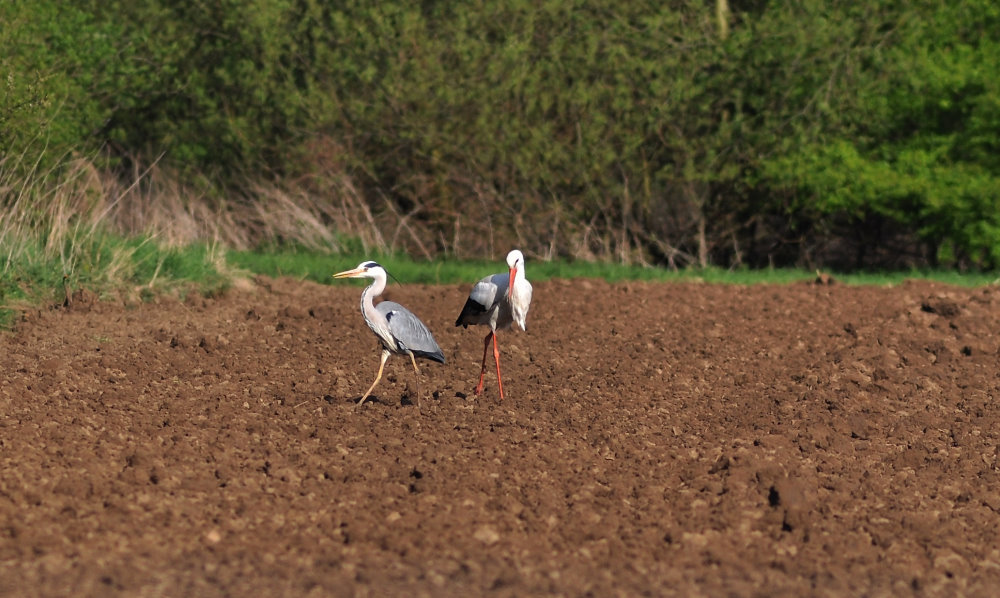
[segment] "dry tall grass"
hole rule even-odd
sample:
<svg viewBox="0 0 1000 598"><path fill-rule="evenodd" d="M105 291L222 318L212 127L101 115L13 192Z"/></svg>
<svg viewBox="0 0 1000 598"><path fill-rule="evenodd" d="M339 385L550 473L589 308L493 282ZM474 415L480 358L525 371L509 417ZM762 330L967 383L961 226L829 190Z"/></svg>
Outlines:
<svg viewBox="0 0 1000 598"><path fill-rule="evenodd" d="M108 223L117 233L127 236L146 235L171 248L202 242L211 242L235 249L247 249L270 244L292 244L320 251L341 252L345 237L357 238L364 248L384 251L388 249L367 207L348 178L344 177L329 182L334 188L333 197L320 196L297 187L289 188L277 183L246 182L239 190L222 197L206 185L186 185L177 173L154 164L142 172L133 173L132 182L126 186L117 178L105 176L102 188L108 207Z"/></svg>
<svg viewBox="0 0 1000 598"><path fill-rule="evenodd" d="M322 195L305 190L302 186L286 187L278 183L247 182L241 191L222 198L207 185L186 184L178 173L154 163L123 179L97 167L94 160L74 158L61 161L59 166L43 172L17 163L0 161L0 243L5 269L37 252L39 259L57 259L65 272L74 270L82 243L99 232L115 234L126 238L143 237L164 247L174 248L202 242L223 248L246 249L269 244L290 244L333 253L344 251L344 240L360 243L364 251L384 252L394 249L381 232L386 222L376 219L348 177L336 177L323 181L329 192Z"/></svg>
<svg viewBox="0 0 1000 598"><path fill-rule="evenodd" d="M244 250L269 245L299 246L322 252L404 253L429 260L444 254L454 258L499 258L515 245L540 261L567 256L588 261L610 259L625 264L645 262L635 230L622 230L620 234L608 234L613 202L590 221L583 221L571 206L539 196L510 197L488 185L468 180L445 182L452 204L416 198L409 209L372 186L361 190L339 161L318 154L299 176L290 180L247 179L237 189L221 193L218 186L202 180L186 180L180 173L156 161L135 167L128 177L97 166L99 160L75 157L60 161L59 166L43 172L14 163L0 163L0 250L6 256L5 269L15 262L36 259L56 261L64 274L75 272L97 233L144 239L168 249L202 243L216 248L222 269L226 249ZM127 253L111 261L123 268L130 262ZM425 190L428 198L442 189L429 184ZM134 251L134 246L113 248L120 252ZM112 269L107 276L119 275Z"/></svg>

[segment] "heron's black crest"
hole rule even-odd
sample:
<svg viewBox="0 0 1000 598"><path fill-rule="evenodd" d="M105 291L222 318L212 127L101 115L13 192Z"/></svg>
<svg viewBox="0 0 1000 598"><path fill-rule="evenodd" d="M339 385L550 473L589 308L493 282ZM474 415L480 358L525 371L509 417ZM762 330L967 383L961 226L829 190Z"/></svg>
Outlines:
<svg viewBox="0 0 1000 598"><path fill-rule="evenodd" d="M369 269L377 267L382 267L381 265L376 262L372 261L371 261L364 263L363 266L365 269Z"/></svg>

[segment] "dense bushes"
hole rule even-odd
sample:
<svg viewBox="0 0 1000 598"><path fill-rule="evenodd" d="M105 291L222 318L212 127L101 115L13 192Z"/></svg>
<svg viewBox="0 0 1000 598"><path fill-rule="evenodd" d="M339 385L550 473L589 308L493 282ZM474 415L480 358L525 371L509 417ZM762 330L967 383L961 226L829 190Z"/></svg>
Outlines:
<svg viewBox="0 0 1000 598"><path fill-rule="evenodd" d="M114 1L71 4L38 0L0 4L0 49L7 94L0 98L0 150L8 164L34 165L36 154L57 161L68 152L105 156L106 167L130 176L138 163L161 160L189 180L205 181L201 194L245 194L248 180L263 178L316 194L331 192L330 178L348 178L374 215L370 222L408 230L395 243L463 255L498 254L514 242L537 255L569 255L674 264L785 264L846 266L929 264L993 267L1000 263L1000 88L1000 8L988 0L947 3L749 2L732 2L723 28L716 7L701 1L652 2L495 0L472 3L324 2L320 0Z"/></svg>
<svg viewBox="0 0 1000 598"><path fill-rule="evenodd" d="M855 38L855 46L844 48L844 69L854 69L850 86L832 92L831 108L840 111L839 122L760 164L768 187L788 191L788 215L796 221L841 227L830 232L834 236L856 235L854 253L860 264L866 253L875 253L894 241L897 256L916 249L928 262L996 266L1000 259L1000 82L995 75L1000 67L1000 6L986 2L962 2L954 4L929 3L877 20L861 18L856 29L861 36L873 30L875 36ZM886 230L898 238L887 239Z"/></svg>

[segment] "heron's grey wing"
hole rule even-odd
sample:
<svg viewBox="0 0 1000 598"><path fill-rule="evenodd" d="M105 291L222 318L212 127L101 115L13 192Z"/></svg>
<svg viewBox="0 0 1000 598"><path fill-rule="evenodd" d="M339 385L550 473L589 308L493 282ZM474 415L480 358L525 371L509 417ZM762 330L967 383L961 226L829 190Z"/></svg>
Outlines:
<svg viewBox="0 0 1000 598"><path fill-rule="evenodd" d="M489 318L489 313L503 296L506 291L509 280L509 274L503 273L485 277L474 285L466 302L456 322L455 326L486 323Z"/></svg>
<svg viewBox="0 0 1000 598"><path fill-rule="evenodd" d="M383 301L376 306L376 310L384 315L388 323L390 332L401 350L411 352L417 356L428 358L444 364L445 359L441 350L430 331L421 320L406 308L397 303L389 301Z"/></svg>

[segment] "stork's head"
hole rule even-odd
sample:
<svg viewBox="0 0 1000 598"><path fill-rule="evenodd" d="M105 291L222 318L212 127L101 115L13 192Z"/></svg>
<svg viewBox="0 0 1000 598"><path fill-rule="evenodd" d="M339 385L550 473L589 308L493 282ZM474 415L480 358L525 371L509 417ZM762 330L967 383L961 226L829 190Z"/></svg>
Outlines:
<svg viewBox="0 0 1000 598"><path fill-rule="evenodd" d="M338 279L343 278L370 278L375 279L380 277L385 278L387 272L381 265L373 261L364 261L355 268L334 274L333 277Z"/></svg>
<svg viewBox="0 0 1000 598"><path fill-rule="evenodd" d="M508 297L511 296L514 285L515 278L519 270L523 272L524 264L524 257L521 251L514 249L507 254L506 261L509 268L509 282L507 293Z"/></svg>
<svg viewBox="0 0 1000 598"><path fill-rule="evenodd" d="M514 270L521 267L524 262L524 257L521 251L514 249L508 253L506 258L506 262L510 269Z"/></svg>

